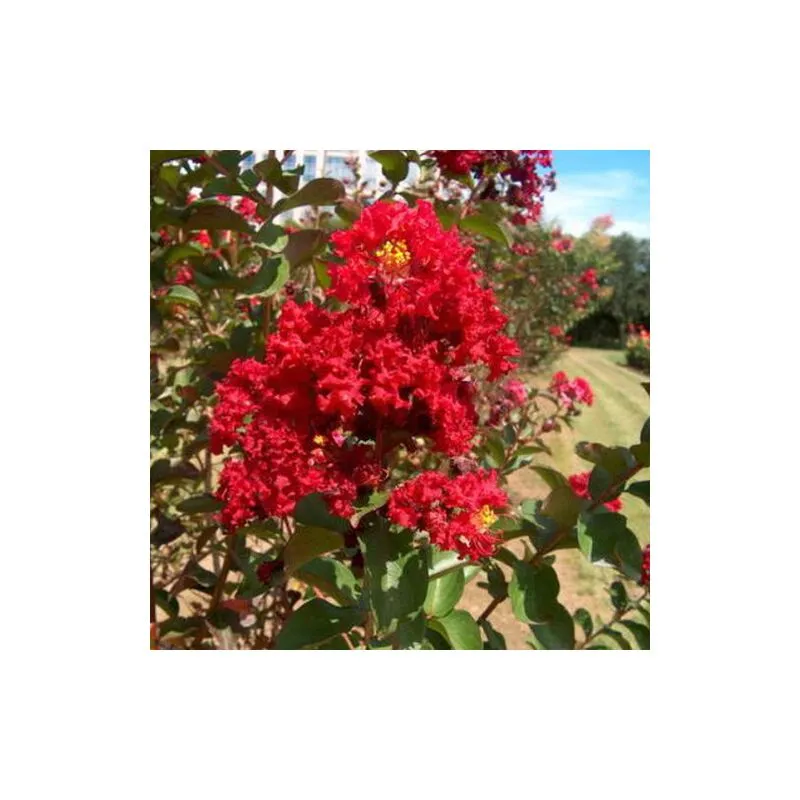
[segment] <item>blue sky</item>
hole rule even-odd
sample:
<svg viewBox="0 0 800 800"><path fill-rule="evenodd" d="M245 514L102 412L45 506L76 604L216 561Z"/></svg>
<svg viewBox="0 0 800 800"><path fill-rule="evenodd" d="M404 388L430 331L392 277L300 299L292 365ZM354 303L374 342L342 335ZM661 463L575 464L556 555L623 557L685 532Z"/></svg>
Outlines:
<svg viewBox="0 0 800 800"><path fill-rule="evenodd" d="M602 214L610 213L616 220L610 234L628 232L639 237L650 237L649 202L649 150L554 150L554 159L557 181L557 191L545 194L544 214L546 219L559 221L566 233L581 234L587 230L592 219Z"/></svg>

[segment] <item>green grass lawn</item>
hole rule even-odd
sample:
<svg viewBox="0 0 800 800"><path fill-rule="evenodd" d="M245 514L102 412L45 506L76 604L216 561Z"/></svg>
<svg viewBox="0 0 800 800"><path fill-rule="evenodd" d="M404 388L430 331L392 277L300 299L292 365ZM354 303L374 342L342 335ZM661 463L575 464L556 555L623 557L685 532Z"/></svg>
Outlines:
<svg viewBox="0 0 800 800"><path fill-rule="evenodd" d="M641 385L648 378L624 366L623 351L598 350L585 348L571 348L557 362L552 371L564 370L570 379L579 376L586 378L594 389L595 401L592 407L585 408L580 416L575 419L573 429L564 428L560 434L544 438L554 453L552 459L544 454L536 464L555 467L566 475L592 469L592 464L578 457L573 450L579 441L596 442L610 446L628 446L638 443L642 426L649 415L649 396ZM643 544L649 542L649 508L644 502L626 493L623 498L625 512L628 517L630 526ZM534 472L526 468L512 476L511 487L516 499L523 499L532 490L544 489L545 485ZM544 386L547 382L547 375L533 381ZM650 471L644 471L637 479L648 477Z"/></svg>

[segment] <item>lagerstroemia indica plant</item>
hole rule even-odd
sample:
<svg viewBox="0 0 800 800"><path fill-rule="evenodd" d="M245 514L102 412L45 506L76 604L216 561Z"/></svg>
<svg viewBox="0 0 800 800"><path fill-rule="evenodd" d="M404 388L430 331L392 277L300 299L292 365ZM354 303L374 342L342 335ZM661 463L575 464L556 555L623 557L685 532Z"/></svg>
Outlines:
<svg viewBox="0 0 800 800"><path fill-rule="evenodd" d="M151 156L151 517L151 641L154 648L505 649L504 639L490 624L492 611L508 599L517 618L531 627L531 646L540 649L631 647L617 629L626 626L640 647L649 646L649 550L643 553L624 516L623 491L649 500L649 481L630 481L649 464L649 421L631 448L582 443L578 452L593 468L569 477L535 463L550 438L595 399L586 380L556 372L546 391L533 389L514 374L521 355L491 282L474 260L479 238L538 224L541 191L553 181L536 171L552 164L544 151L375 151L390 188L364 207L336 181L321 178L299 187L300 169L288 170L274 152L249 170L242 151L152 151ZM582 608L573 617L560 602L554 552L577 547L589 561L643 587L633 600L620 579L610 585L615 617L597 628ZM509 474L526 467L536 469L551 491L512 505L505 485ZM282 211L333 204L340 230L280 224ZM411 160L434 172L441 197L397 191ZM467 583L483 574L491 599L478 619L457 606ZM456 222L442 214L441 196L450 211L461 185ZM522 558L506 546L519 537L527 542Z"/></svg>

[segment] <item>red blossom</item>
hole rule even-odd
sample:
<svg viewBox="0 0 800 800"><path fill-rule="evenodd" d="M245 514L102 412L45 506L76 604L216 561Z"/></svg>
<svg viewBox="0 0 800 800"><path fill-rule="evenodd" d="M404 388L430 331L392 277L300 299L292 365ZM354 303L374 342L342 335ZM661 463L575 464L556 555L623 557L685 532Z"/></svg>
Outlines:
<svg viewBox="0 0 800 800"><path fill-rule="evenodd" d="M486 200L503 200L510 205L518 208L511 221L516 225L523 225L530 221L536 222L541 216L543 191L555 189L555 175L553 171L552 150L434 150L427 153L436 160L442 171L458 175L471 174L477 185L482 187L477 199Z"/></svg>
<svg viewBox="0 0 800 800"><path fill-rule="evenodd" d="M589 488L589 483L591 471L571 475L568 480L573 491L580 498L590 499ZM605 508L612 512L619 512L622 508L622 499L616 498L603 504Z"/></svg>
<svg viewBox="0 0 800 800"><path fill-rule="evenodd" d="M218 496L226 502L220 518L230 530L258 517L291 514L297 501L311 492L322 492L335 515L350 516L356 496L385 482L387 474L383 461L392 449L423 436L433 449L452 457L468 452L476 427L475 385L468 372L483 364L492 380L514 368L510 359L520 353L514 341L500 333L506 322L491 291L480 287L479 274L471 262L472 250L461 243L456 232L444 232L430 204L421 201L413 210L401 203L379 203L368 207L353 228L332 235L336 253L345 262L329 265L333 283L327 294L347 304L342 310L330 311L311 303L300 304L289 298L283 305L276 332L268 338L265 361L234 361L227 377L217 385L219 398L211 424L211 451L235 446L241 455L227 459L220 480Z"/></svg>
<svg viewBox="0 0 800 800"><path fill-rule="evenodd" d="M397 488L390 498L388 508L389 519L399 525L428 532L432 542L442 549L457 551L462 557L474 560L493 555L500 540L499 536L489 530L497 518L495 512L504 510L508 505L508 496L498 487L496 471L477 470L451 478L434 471L424 472Z"/></svg>

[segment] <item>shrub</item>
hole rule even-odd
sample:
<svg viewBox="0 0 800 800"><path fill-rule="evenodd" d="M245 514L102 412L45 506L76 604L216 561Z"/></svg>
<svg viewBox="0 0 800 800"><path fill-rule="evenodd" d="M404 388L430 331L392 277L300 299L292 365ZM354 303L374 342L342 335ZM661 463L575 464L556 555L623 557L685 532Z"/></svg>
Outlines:
<svg viewBox="0 0 800 800"><path fill-rule="evenodd" d="M487 237L498 242L513 219L537 234L537 196L546 183L533 178L547 156L509 156L513 151L472 151L463 159L405 151L377 151L389 189L369 206L338 182L321 178L299 188L299 172L273 153L249 169L242 151L152 151L151 164L151 648L501 649L506 646L488 618L508 598L517 617L530 626L532 647L543 649L630 647L620 625L646 647L649 635L649 563L627 525L619 499L624 491L649 499L649 482L630 480L649 465L649 422L630 448L583 443L578 449L592 471L570 478L534 463L553 437L595 399L586 379L557 372L546 391L527 388L513 373L520 353L491 284L476 264L474 249ZM620 579L610 585L615 616L596 628L582 609L571 616L558 599L559 587L552 564L557 549L579 548L590 562L616 570ZM504 486L510 473L532 464L551 489L545 496L512 506ZM492 601L478 619L456 606L467 582L483 573ZM433 172L431 203L418 194L397 191L412 161ZM284 211L315 206L299 228L278 222ZM441 205L453 212L453 180L466 191L448 225ZM475 175L443 176L437 162L476 170ZM504 546L517 537L531 543L521 559ZM626 587L645 582L633 599ZM597 275L584 276L583 285L593 286ZM508 582L498 564L513 569Z"/></svg>
<svg viewBox="0 0 800 800"><path fill-rule="evenodd" d="M626 342L626 364L649 374L650 368L650 335L648 330L643 326L636 327L631 323L628 328L628 336Z"/></svg>

